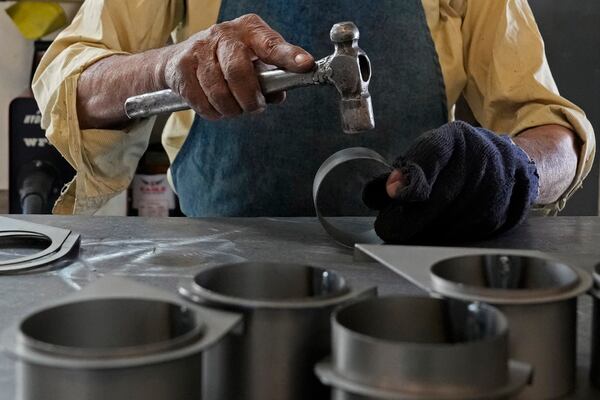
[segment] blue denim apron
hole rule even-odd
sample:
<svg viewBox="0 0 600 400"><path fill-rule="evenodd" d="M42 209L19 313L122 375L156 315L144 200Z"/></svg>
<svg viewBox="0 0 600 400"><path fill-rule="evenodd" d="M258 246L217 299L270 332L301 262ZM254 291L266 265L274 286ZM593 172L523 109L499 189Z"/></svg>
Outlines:
<svg viewBox="0 0 600 400"><path fill-rule="evenodd" d="M286 103L268 106L266 112L256 115L244 115L239 118L210 122L197 117L185 142L174 162L171 171L183 212L189 216L314 216L312 201L312 180L321 163L338 150L349 147L362 146L372 148L391 161L400 155L419 134L447 122L445 87L438 60L420 0L222 0L219 21L230 20L248 13L257 13L289 42L303 47L318 59L332 53L333 47L329 39L329 30L335 22L354 21L362 33L358 44L371 58L373 73L370 86L375 116L376 130L356 135L342 134L339 112L339 95L334 87L309 87L289 91ZM344 199L331 197L325 207L346 215L363 214L363 209L344 208ZM336 184L344 186L347 177L337 177Z"/></svg>

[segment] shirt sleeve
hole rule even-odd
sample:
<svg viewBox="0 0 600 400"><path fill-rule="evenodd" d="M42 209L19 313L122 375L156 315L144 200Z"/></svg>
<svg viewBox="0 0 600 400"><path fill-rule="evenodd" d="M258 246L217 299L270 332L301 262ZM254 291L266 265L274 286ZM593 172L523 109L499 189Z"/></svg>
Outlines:
<svg viewBox="0 0 600 400"><path fill-rule="evenodd" d="M485 127L497 132L515 136L527 129L542 125L555 124L569 128L577 134L582 143L576 176L572 184L556 203L542 206L547 210L555 212L561 210L570 196L578 189L591 169L595 151L595 139L593 129L582 109L560 96L549 67L545 54L543 41L532 12L526 0L469 0L464 2L464 14L462 30L465 66L467 79L464 95L478 121Z"/></svg>
<svg viewBox="0 0 600 400"><path fill-rule="evenodd" d="M42 125L50 142L56 147L76 171L76 176L67 186L55 206L54 212L61 214L92 214L114 196L126 189L131 181L139 160L145 151L154 123L154 117L130 124L125 130L79 129L76 104L77 84L79 76L86 68L103 58L117 54L130 54L165 45L171 33L183 16L183 2L179 0L89 0L84 3L71 24L57 37L44 56L36 72L33 83L33 90L42 114Z"/></svg>

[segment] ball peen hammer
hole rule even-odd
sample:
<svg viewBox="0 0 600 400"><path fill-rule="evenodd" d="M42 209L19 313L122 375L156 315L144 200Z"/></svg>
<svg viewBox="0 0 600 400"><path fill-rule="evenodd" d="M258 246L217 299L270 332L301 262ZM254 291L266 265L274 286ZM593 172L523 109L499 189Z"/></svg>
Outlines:
<svg viewBox="0 0 600 400"><path fill-rule="evenodd" d="M341 96L340 105L342 128L345 133L352 134L373 129L375 125L371 97L368 89L371 76L371 63L365 52L358 47L359 31L356 25L352 22L342 22L334 25L330 32L330 38L334 45L334 53L316 62L315 68L309 73L294 73L279 69L260 72L258 76L263 92L267 94L312 85L334 85ZM125 113L131 119L148 117L153 115L191 109L185 100L171 90L169 89L131 97L125 101Z"/></svg>

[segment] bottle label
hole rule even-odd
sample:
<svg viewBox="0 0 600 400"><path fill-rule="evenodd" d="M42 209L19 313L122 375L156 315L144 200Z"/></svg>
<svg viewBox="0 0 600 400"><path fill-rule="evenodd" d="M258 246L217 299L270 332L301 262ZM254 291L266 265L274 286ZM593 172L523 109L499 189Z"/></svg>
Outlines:
<svg viewBox="0 0 600 400"><path fill-rule="evenodd" d="M154 217L168 217L170 210L176 209L176 199L175 194L169 184L166 174L148 175L136 174L133 180L132 187L132 208L137 209L139 216Z"/></svg>

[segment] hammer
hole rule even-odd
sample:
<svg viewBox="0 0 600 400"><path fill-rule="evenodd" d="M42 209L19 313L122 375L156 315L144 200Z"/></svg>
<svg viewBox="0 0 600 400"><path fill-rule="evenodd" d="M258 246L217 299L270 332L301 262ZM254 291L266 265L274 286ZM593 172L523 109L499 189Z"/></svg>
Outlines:
<svg viewBox="0 0 600 400"><path fill-rule="evenodd" d="M306 73L294 73L279 69L260 72L258 76L263 92L267 94L312 85L334 85L341 96L340 108L343 132L352 134L371 129L375 127L371 98L368 88L371 76L371 65L369 59L363 50L358 47L359 31L354 22L342 22L334 25L330 32L330 38L335 48L334 53L318 61L313 71ZM189 105L177 94L170 90L164 90L128 98L125 103L125 112L129 119L148 117L153 115L190 109Z"/></svg>

